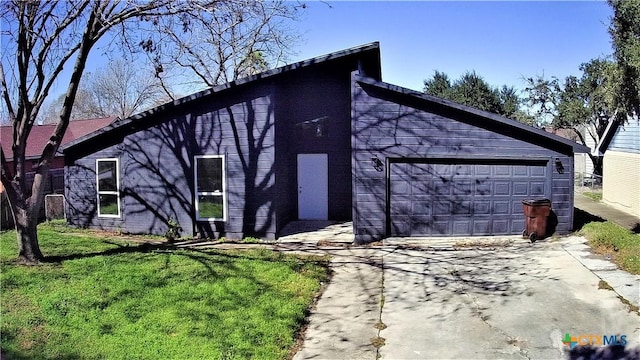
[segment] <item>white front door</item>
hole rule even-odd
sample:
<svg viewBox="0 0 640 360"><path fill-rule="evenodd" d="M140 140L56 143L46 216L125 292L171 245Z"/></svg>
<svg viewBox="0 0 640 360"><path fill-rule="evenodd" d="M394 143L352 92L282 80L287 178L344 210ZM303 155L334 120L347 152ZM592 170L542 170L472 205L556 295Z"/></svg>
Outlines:
<svg viewBox="0 0 640 360"><path fill-rule="evenodd" d="M328 220L328 158L327 154L298 154L297 162L298 178L298 218L309 220Z"/></svg>

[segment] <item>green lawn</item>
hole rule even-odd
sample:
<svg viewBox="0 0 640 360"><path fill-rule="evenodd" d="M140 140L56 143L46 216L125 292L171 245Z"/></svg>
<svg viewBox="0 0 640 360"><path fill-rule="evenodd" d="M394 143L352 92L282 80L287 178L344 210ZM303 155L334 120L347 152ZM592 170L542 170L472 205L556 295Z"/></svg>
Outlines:
<svg viewBox="0 0 640 360"><path fill-rule="evenodd" d="M587 197L595 201L601 201L602 199L602 192L600 191L596 191L598 192L583 192L582 194Z"/></svg>
<svg viewBox="0 0 640 360"><path fill-rule="evenodd" d="M592 222L588 223L582 227L579 233L585 236L589 241L589 245L598 253L611 256L611 259L621 268L633 274L640 274L640 234L635 234L628 230L614 223L608 222Z"/></svg>
<svg viewBox="0 0 640 360"><path fill-rule="evenodd" d="M86 232L76 233L64 228L45 226L39 230L41 249L56 262L29 267L14 265L17 248L14 232L0 233L0 256L1 344L4 359L93 359L286 359L295 343L295 336L304 320L309 305L328 275L327 258L300 258L264 250L245 251L177 250L112 240Z"/></svg>

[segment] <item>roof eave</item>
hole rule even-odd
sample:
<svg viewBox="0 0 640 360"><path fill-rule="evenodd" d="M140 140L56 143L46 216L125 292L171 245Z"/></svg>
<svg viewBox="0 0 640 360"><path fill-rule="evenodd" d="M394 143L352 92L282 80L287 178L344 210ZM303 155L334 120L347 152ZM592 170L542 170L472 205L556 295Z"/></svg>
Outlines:
<svg viewBox="0 0 640 360"><path fill-rule="evenodd" d="M280 67L223 84L211 87L207 89L172 101L151 109L118 121L113 122L108 126L79 138L67 144L61 148L64 153L77 145L103 134L125 126L135 121L146 117L202 98L217 93L224 91L262 79L267 79L291 71L308 67L312 65L343 58L356 54L371 51L376 51L379 53L380 46L378 41L323 55ZM380 62L379 54L377 61Z"/></svg>
<svg viewBox="0 0 640 360"><path fill-rule="evenodd" d="M604 132L596 146L596 151L599 156L604 155L613 138L613 137L617 130L620 124L620 122L614 119L610 119Z"/></svg>

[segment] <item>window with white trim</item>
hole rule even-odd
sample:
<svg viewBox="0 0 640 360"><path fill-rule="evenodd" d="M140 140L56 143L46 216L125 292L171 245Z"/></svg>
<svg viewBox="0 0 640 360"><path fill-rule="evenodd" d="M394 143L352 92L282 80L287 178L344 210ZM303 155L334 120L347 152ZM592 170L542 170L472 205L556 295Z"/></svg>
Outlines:
<svg viewBox="0 0 640 360"><path fill-rule="evenodd" d="M196 217L198 220L219 221L226 221L227 198L226 191L225 160L223 155L202 155L195 157L195 197Z"/></svg>
<svg viewBox="0 0 640 360"><path fill-rule="evenodd" d="M120 217L120 205L119 182L119 163L117 158L109 158L105 159L96 159L96 190L97 188L98 214L99 217Z"/></svg>

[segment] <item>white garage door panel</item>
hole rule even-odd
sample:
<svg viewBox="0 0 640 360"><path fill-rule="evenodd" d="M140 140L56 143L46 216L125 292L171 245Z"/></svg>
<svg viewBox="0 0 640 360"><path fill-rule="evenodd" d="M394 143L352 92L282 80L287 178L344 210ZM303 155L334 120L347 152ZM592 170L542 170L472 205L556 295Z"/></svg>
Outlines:
<svg viewBox="0 0 640 360"><path fill-rule="evenodd" d="M524 227L524 219L521 201L525 199L544 197L548 182L546 165L516 164L430 164L392 163L390 170L390 206L391 236L499 235L520 233Z"/></svg>

